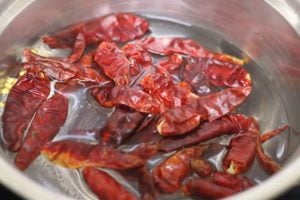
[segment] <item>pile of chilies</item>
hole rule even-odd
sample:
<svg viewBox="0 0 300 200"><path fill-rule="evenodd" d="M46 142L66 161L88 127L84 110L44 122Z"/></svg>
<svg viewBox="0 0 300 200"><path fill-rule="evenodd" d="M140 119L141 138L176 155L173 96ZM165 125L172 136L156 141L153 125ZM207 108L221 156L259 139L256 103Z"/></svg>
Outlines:
<svg viewBox="0 0 300 200"><path fill-rule="evenodd" d="M252 165L256 156L265 172L273 173L279 170L280 166L264 153L262 144L286 129L286 125L265 134L260 134L259 126L255 118L232 112L249 96L252 88L250 75L245 69L241 60L228 55L209 51L193 40L182 38L172 38L168 37L156 38L149 35L144 36L149 30L149 24L146 19L129 13L118 13L75 24L44 37L42 41L52 48L72 48L71 54L66 58L44 57L25 48L23 67L26 73L20 77L9 93L2 118L3 124L3 138L9 151L16 152L15 165L22 170L26 169L41 153L52 162L68 168L81 169L83 177L90 189L101 199L139 199L136 195L127 190L108 173L101 169L110 169L118 171L127 179L139 183L140 199L155 199L163 193L171 194L179 191L192 197L220 198L234 194L251 187L253 183L243 175ZM89 95L93 96L101 106L115 109L109 117L105 127L98 131L99 142L95 145L84 141L66 140L51 142L65 122L68 111L68 99L63 95L65 91L76 87L78 85L86 87ZM210 144L204 142L225 134L232 135L222 162L223 171L217 171L202 155L211 148ZM147 160L156 155L162 155L167 152L175 152L151 170L147 166ZM133 145L138 144L133 151L120 150L120 145ZM55 92L50 92L50 84L54 81Z"/></svg>

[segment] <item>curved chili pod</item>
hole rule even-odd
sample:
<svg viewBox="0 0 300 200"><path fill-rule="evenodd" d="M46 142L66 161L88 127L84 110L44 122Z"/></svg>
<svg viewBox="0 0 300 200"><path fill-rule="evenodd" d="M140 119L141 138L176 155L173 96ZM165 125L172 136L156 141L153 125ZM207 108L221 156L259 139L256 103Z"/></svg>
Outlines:
<svg viewBox="0 0 300 200"><path fill-rule="evenodd" d="M33 119L24 141L22 146L15 159L15 163L18 168L23 170L27 168L31 163L39 155L41 150L46 143L53 139L59 130L66 120L68 108L68 104L67 99L63 96L59 94L55 94L54 96L47 100L42 103L38 109Z"/></svg>
<svg viewBox="0 0 300 200"><path fill-rule="evenodd" d="M156 183L161 190L165 193L172 193L177 191L180 187L181 183L185 177L189 174L190 170L190 163L191 159L198 157L200 157L208 147L208 145L204 146L197 146L184 149L178 152L171 156L156 167L153 171L153 175L155 183Z"/></svg>
<svg viewBox="0 0 300 200"><path fill-rule="evenodd" d="M50 80L42 73L32 70L28 70L26 74L20 77L17 82L12 88L9 93L2 118L3 126L3 137L5 144L10 151L18 151L21 147L23 136L30 122L39 106L45 101L50 91Z"/></svg>
<svg viewBox="0 0 300 200"><path fill-rule="evenodd" d="M251 91L252 87L238 87L236 88L228 88L218 92L204 96L200 97L192 94L187 100L186 105L180 107L174 108L163 113L157 127L160 134L168 136L171 135L177 135L184 134L191 130L195 128L199 125L201 119L206 120L213 121L221 117L230 112L243 102L249 95Z"/></svg>
<svg viewBox="0 0 300 200"><path fill-rule="evenodd" d="M204 179L198 178L200 179L194 179L188 180L186 184L185 185L188 195L197 197L201 197L211 199L218 199L226 197L234 194L238 192L235 190L224 186L218 185L210 181L211 180Z"/></svg>
<svg viewBox="0 0 300 200"><path fill-rule="evenodd" d="M246 134L241 134L243 135L239 135L232 138L229 144L229 148L228 152L223 160L223 167L226 171L227 173L234 174L238 174L246 172L252 164L253 164L256 153L256 142L254 137L253 139L253 136Z"/></svg>
<svg viewBox="0 0 300 200"><path fill-rule="evenodd" d="M260 136L260 142L263 143L274 137L278 135L290 127L288 125L284 125L276 129L269 132L265 133L261 135Z"/></svg>
<svg viewBox="0 0 300 200"><path fill-rule="evenodd" d="M160 145L160 149L164 151L168 152L179 149L183 147L194 145L203 142L207 141L213 138L215 138L221 135L228 134L236 133L238 130L235 124L230 122L226 115L223 117L217 120L211 122L207 122L201 125L196 129L185 135L176 136L170 137L165 137L161 140Z"/></svg>
<svg viewBox="0 0 300 200"><path fill-rule="evenodd" d="M83 177L85 181L91 190L96 194L99 199L104 200L137 200L138 198L128 191L112 177L107 173L91 167L87 167L82 171Z"/></svg>
<svg viewBox="0 0 300 200"><path fill-rule="evenodd" d="M143 68L147 68L152 66L152 58L150 54L139 45L136 43L129 43L125 45L124 45L122 49L123 53L124 52L130 63L130 76L135 76L139 74Z"/></svg>
<svg viewBox="0 0 300 200"><path fill-rule="evenodd" d="M125 105L135 110L140 112L153 114L156 115L162 112L163 108L164 109L160 102L158 101L150 95L142 90L142 89L138 87L134 87L130 88L123 86L117 86L110 89L108 88L104 90L102 89L98 89L93 91L92 94L100 104L101 105L105 107L112 107L120 105Z"/></svg>
<svg viewBox="0 0 300 200"><path fill-rule="evenodd" d="M73 48L76 36L80 33L84 35L87 45L96 44L105 41L124 42L129 41L142 36L148 31L149 27L149 22L144 18L135 15L130 13L117 13L89 20L84 22L80 22L72 25L47 36L43 37L43 42L47 44L50 48Z"/></svg>
<svg viewBox="0 0 300 200"><path fill-rule="evenodd" d="M150 36L148 36L136 41L138 42L137 43L141 45L143 48L152 53L162 55L180 54L187 55L195 57L202 57L206 55L207 55L208 51L194 40L183 38L179 38L165 37L157 38Z"/></svg>
<svg viewBox="0 0 300 200"><path fill-rule="evenodd" d="M233 189L237 191L242 191L249 188L253 185L246 177L242 176L235 176L227 173L221 172L215 172L212 177L212 181L217 184L223 186Z"/></svg>
<svg viewBox="0 0 300 200"><path fill-rule="evenodd" d="M130 63L123 51L120 50L115 43L106 42L102 42L98 47L96 51L94 60L100 67L105 74L106 75L114 81L116 85L128 85L130 81Z"/></svg>
<svg viewBox="0 0 300 200"><path fill-rule="evenodd" d="M68 59L55 58L49 57L44 57L36 54L32 52L28 49L24 49L24 57L26 58L27 62L23 64L24 68L31 70L31 69L41 71L48 75L50 77L57 80L62 81L68 81L72 80L85 81L97 83L101 83L107 81L107 78L100 73L100 72L95 69L90 67L86 67L80 63L72 63L68 61Z"/></svg>
<svg viewBox="0 0 300 200"><path fill-rule="evenodd" d="M82 56L86 47L86 42L83 34L79 33L76 38L75 42L74 47L71 53L67 59L69 62L74 63L79 60Z"/></svg>
<svg viewBox="0 0 300 200"><path fill-rule="evenodd" d="M245 171L250 167L253 160L253 156L257 155L261 165L264 170L269 173L274 173L280 169L279 164L274 161L264 152L260 138L260 131L259 126L256 120L252 117L247 117L243 115L236 114L234 115L230 115L229 117L231 121L238 129L239 135L233 138L229 145L229 150L226 155L223 161L223 166L225 171L232 174L238 174ZM281 131L285 130L281 127L277 130L272 131L274 132Z"/></svg>
<svg viewBox="0 0 300 200"><path fill-rule="evenodd" d="M105 168L121 170L125 169L129 169L137 167L144 165L148 157L144 156L143 152L150 152L146 154L151 156L156 153L152 146L148 146L146 145L136 149L132 152L126 153L113 148L96 145L93 145L81 142L71 141L57 141L49 144L43 147L42 153L47 159L56 164L69 168L97 167L101 167Z"/></svg>
<svg viewBox="0 0 300 200"><path fill-rule="evenodd" d="M112 114L110 116L107 121L105 126L101 131L101 139L100 141L102 145L109 146L117 146L121 144L125 139L129 137L132 132L136 129L145 117L145 115L139 112L133 111L128 111L120 108L116 108Z"/></svg>

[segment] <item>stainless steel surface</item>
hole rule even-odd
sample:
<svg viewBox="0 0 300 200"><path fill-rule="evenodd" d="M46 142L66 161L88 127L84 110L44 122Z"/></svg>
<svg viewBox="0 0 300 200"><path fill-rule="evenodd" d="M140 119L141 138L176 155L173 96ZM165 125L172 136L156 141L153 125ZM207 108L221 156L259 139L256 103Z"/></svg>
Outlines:
<svg viewBox="0 0 300 200"><path fill-rule="evenodd" d="M284 166L283 170L270 178L255 166L247 174L262 183L252 189L230 198L239 199L266 199L276 195L294 185L300 178L299 167L300 169L299 145L300 123L296 123L300 117L300 107L298 103L300 95L300 52L299 1L277 1L266 0L265 2L258 0L246 1L228 0L225 5L223 0L206 1L202 0L178 0L174 1L148 0L141 1L137 0L120 1L116 0L64 1L53 0L31 1L12 1L8 3L0 0L1 7L6 9L0 9L0 70L1 68L0 78L16 75L16 71L4 63L10 55L21 55L23 47L33 45L41 35L77 21L99 16L118 11L135 12L145 15L152 19L154 35L177 34L187 36L199 41L212 50L223 51L241 56L249 57L250 62L246 66L253 78L254 84L253 94L241 109L243 113L254 115L260 122L262 131L270 130L286 122L291 126L289 133L273 139L264 146L267 152L276 160ZM62 199L68 197L60 195L66 194L73 198L81 199L86 197L95 198L88 193L85 193L85 186L75 181L80 179L77 172L54 166L40 158L24 173L17 171L12 164L12 156L1 150L0 163L1 167L0 180L5 184L22 195L30 199ZM244 53L240 55L240 51L236 47L242 49ZM75 106L73 112L77 111ZM3 94L1 98L6 98Z"/></svg>

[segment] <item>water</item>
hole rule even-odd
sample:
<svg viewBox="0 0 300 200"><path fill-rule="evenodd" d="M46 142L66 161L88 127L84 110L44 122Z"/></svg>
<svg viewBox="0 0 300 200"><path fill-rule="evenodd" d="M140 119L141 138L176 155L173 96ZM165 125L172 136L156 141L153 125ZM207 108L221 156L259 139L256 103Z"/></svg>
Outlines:
<svg viewBox="0 0 300 200"><path fill-rule="evenodd" d="M272 85L271 80L268 75L270 73L264 68L255 62L250 60L245 66L252 76L253 84L253 92L244 104L238 108L238 112L248 115L254 116L260 124L262 132L274 129L283 124L288 122L283 103L281 102L276 90ZM83 137L75 133L76 129L91 130L97 130L104 126L108 117L113 110L100 107L96 101L88 94L86 89L82 88L78 88L78 90L63 94L69 99L69 110L66 122L57 135L54 140L69 139L79 138L83 140L95 143L95 131L91 131L89 135ZM24 173L44 186L56 191L59 191L75 199L97 199L95 195L89 191L80 174L80 170L74 170L66 169L48 162L41 155ZM151 33L155 36L177 36L190 38L197 41L210 50L227 53L241 58L246 56L242 51L220 34L198 27L162 18L156 18L150 16ZM288 141L288 135L285 133L272 139L264 145L265 151L274 159L280 163L284 162ZM257 161L245 175L258 183L266 179L269 176L258 166ZM32 46L40 53L46 56L59 56L63 57L68 55L69 51L50 50L39 41ZM222 148L214 154L210 155L208 159L213 164L216 169L222 170L221 161L227 151ZM131 185L127 182L116 172L109 171L113 176L132 192L138 194L136 188L136 184ZM149 161L149 166L154 166L162 161L162 157L155 157ZM173 199L184 198L179 194L165 195L161 199ZM228 142L228 137L222 137L218 139L220 143L226 145ZM7 152L11 162L13 162L14 155ZM2 95L0 100L5 100L6 95Z"/></svg>

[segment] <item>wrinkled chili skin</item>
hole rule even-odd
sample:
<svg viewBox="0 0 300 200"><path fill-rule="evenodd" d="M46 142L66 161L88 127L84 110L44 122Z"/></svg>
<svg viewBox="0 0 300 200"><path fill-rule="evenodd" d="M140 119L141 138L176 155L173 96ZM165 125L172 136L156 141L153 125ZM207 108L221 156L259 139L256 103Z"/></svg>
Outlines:
<svg viewBox="0 0 300 200"><path fill-rule="evenodd" d="M63 96L57 93L49 99L43 102L37 110L29 129L26 136L22 146L15 159L15 163L18 168L22 170L26 169L31 163L39 155L42 148L45 144L53 139L58 132L60 128L64 123L66 119L68 110L68 103L67 99Z"/></svg>
<svg viewBox="0 0 300 200"><path fill-rule="evenodd" d="M157 152L157 148L153 150L153 146L142 145L140 149L138 148L131 152L126 153L119 150L108 147L101 146L97 145L91 145L86 143L74 141L58 141L45 145L42 150L42 153L46 158L52 162L67 168L71 168L96 167L100 167L119 170L129 169L142 166L148 158L145 154L151 156Z"/></svg>
<svg viewBox="0 0 300 200"><path fill-rule="evenodd" d="M245 101L245 100L249 95L253 87L239 87L235 88L229 88L222 90L219 92L200 97L191 94L189 99L188 97L185 105L168 110L162 114L159 124L157 126L159 133L166 136L173 135L178 135L185 134L198 126L200 122L204 120L213 121L229 113L235 108Z"/></svg>
<svg viewBox="0 0 300 200"><path fill-rule="evenodd" d="M122 50L128 59L130 63L130 67L129 72L130 70L130 77L139 75L144 68L147 68L152 66L152 58L150 54L139 45L136 43L128 43L122 47Z"/></svg>
<svg viewBox="0 0 300 200"><path fill-rule="evenodd" d="M125 105L135 110L143 113L147 113L156 115L162 112L164 108L160 102L144 91L140 88L138 87L134 87L130 88L123 86L116 86L110 89L109 87L104 90L102 89L98 89L93 91L92 94L96 99L99 103L101 105L105 107L112 107L120 105Z"/></svg>
<svg viewBox="0 0 300 200"><path fill-rule="evenodd" d="M154 66L156 69L156 71L162 74L168 75L171 76L172 80L176 83L182 80L181 72L181 68L183 64L183 58L181 55L177 54L174 54L169 56L165 59L163 59L157 62Z"/></svg>
<svg viewBox="0 0 300 200"><path fill-rule="evenodd" d="M239 131L240 137L246 138L250 144L245 145L234 142L235 149L239 149L247 148L244 150L248 151L248 155L256 154L258 158L259 162L261 166L266 172L271 174L276 172L282 167L277 163L270 157L264 152L260 138L260 130L259 126L257 122L254 117L249 117L239 114L229 116L231 121L235 124ZM225 169L232 174L236 174L240 173L240 165L242 170L246 171L245 167L247 166L249 168L250 166L245 165L247 156L242 156L239 154L230 153L231 149L230 148L227 154L230 154L231 159L224 159L223 162L224 169ZM251 136L254 141L255 145L255 149L253 151L253 142L249 139ZM273 130L273 132L279 132L283 130L281 127L277 130ZM252 159L251 156L248 156L249 160L248 161ZM239 163L245 163L242 165Z"/></svg>
<svg viewBox="0 0 300 200"><path fill-rule="evenodd" d="M201 58L194 58L186 59L187 63L184 67L183 72L182 72L184 80L188 82L199 95L204 95L213 92L215 87L247 87L251 86L251 80L250 75L242 65L230 62L231 61L225 61L218 59L213 56Z"/></svg>
<svg viewBox="0 0 300 200"><path fill-rule="evenodd" d="M140 83L144 90L146 91L152 96L157 99L165 106L169 108L179 107L183 105L185 105L186 102L189 97L191 90L190 86L188 84L182 83L174 84L171 78L167 75L162 74L158 73L151 73L143 78Z"/></svg>
<svg viewBox="0 0 300 200"><path fill-rule="evenodd" d="M180 38L165 37L157 38L151 36L147 36L137 41L137 43L141 45L143 48L152 53L162 55L181 54L196 57L202 57L208 54L208 51L203 47L195 41L190 39Z"/></svg>
<svg viewBox="0 0 300 200"><path fill-rule="evenodd" d="M129 137L132 132L136 129L145 117L145 115L139 112L125 110L120 108L116 108L112 114L110 116L107 121L105 126L101 131L101 139L100 141L102 145L109 146L117 146L121 144L125 139Z"/></svg>
<svg viewBox="0 0 300 200"><path fill-rule="evenodd" d="M249 168L253 164L256 153L256 144L255 139L252 135L242 134L244 135L239 135L232 138L229 144L229 147L228 152L223 160L223 169L225 170L229 173L236 174L240 174L246 172Z"/></svg>
<svg viewBox="0 0 300 200"><path fill-rule="evenodd" d="M142 36L149 30L149 22L144 18L128 13L117 13L89 20L85 22L80 22L72 25L47 36L43 37L43 42L47 44L50 48L73 48L76 36L80 33L84 35L87 45L97 44L103 41L116 42L124 42L129 41Z"/></svg>
<svg viewBox="0 0 300 200"><path fill-rule="evenodd" d="M2 118L3 126L3 138L5 142L6 147L11 151L18 151L21 147L23 136L34 114L38 108L46 99L50 91L50 81L44 74L37 71L28 70L26 74L20 77L16 84L12 88L9 93L6 102Z"/></svg>
<svg viewBox="0 0 300 200"><path fill-rule="evenodd" d="M69 62L74 63L79 60L82 56L86 47L86 42L83 34L79 33L76 38L75 42L74 47L71 53L67 59Z"/></svg>
<svg viewBox="0 0 300 200"><path fill-rule="evenodd" d="M172 193L177 191L180 187L181 183L185 177L189 174L190 170L190 160L197 157L200 157L203 153L208 147L209 146L194 146L196 147L192 147L184 149L178 152L171 156L156 167L153 171L153 173L154 181L161 190L165 193Z"/></svg>
<svg viewBox="0 0 300 200"><path fill-rule="evenodd" d="M160 143L160 149L164 151L168 152L179 149L183 147L194 145L198 143L207 141L213 138L217 137L221 135L234 133L238 131L235 125L236 124L231 123L227 117L228 116L225 116L221 118L212 122L208 122L204 123L201 125L196 129L192 131L188 134L179 136L167 137L163 138Z"/></svg>
<svg viewBox="0 0 300 200"><path fill-rule="evenodd" d="M66 81L76 80L76 82L81 81L85 81L95 83L102 83L108 80L103 74L97 70L93 68L84 66L80 63L72 63L66 59L50 57L49 58L38 55L32 52L28 49L24 49L24 56L27 61L23 65L24 69L29 70L35 70L42 71L50 77L54 79L59 81L63 81L68 82Z"/></svg>
<svg viewBox="0 0 300 200"><path fill-rule="evenodd" d="M83 177L89 188L96 194L99 199L104 200L138 200L138 198L128 191L119 183L112 177L107 173L91 167L87 167L82 171Z"/></svg>
<svg viewBox="0 0 300 200"><path fill-rule="evenodd" d="M130 63L129 61L122 50L118 48L116 44L114 43L106 42L102 42L98 47L96 51L94 59L95 61L106 75L114 81L116 85L128 85L130 82Z"/></svg>
<svg viewBox="0 0 300 200"><path fill-rule="evenodd" d="M211 199L218 199L226 197L234 194L238 192L230 188L219 185L216 184L206 179L198 178L200 179L196 179L188 180L186 184L187 191L190 196L201 197Z"/></svg>

